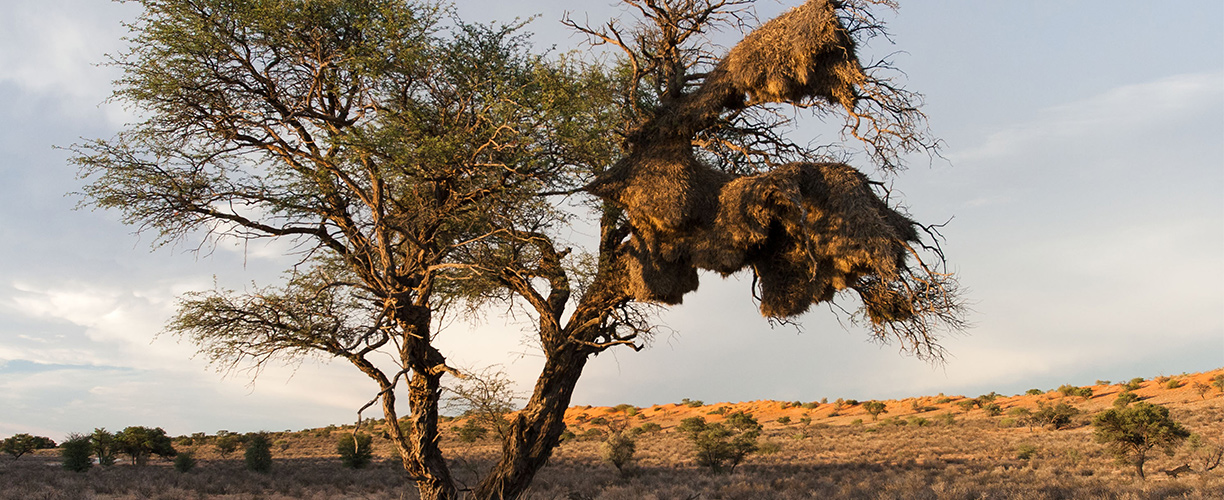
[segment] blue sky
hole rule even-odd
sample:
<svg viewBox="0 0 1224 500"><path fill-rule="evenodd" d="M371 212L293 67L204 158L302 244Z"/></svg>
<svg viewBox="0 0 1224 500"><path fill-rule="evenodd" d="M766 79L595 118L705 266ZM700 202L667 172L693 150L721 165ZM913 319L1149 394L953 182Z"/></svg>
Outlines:
<svg viewBox="0 0 1224 500"><path fill-rule="evenodd" d="M925 94L933 132L946 141L945 161L920 161L893 181L914 214L925 222L953 220L944 231L949 260L971 293L974 327L964 336L947 338L948 361L935 366L867 341L866 333L841 324L829 308L816 308L801 319L802 329L769 327L751 303L748 278L703 277L702 288L660 318L671 329L643 352L608 352L593 360L577 389L575 404L657 404L689 398L711 402L761 399L886 398L939 393L1020 392L1028 388L1208 370L1224 366L1224 7L1215 2L984 2L980 1L903 2L899 13L886 15L897 45L872 46L880 54L895 51L909 88ZM184 291L273 281L285 264L279 244L196 248L197 241L153 249L112 213L73 209L80 183L59 146L113 134L133 118L122 106L106 102L114 71L96 64L123 47L121 21L138 15L135 5L81 0L9 0L0 5L0 255L0 437L24 431L59 439L68 432L136 425L163 426L169 433L296 429L350 421L375 392L370 382L346 364L315 360L265 371L253 385L247 373L218 374L186 346L158 333ZM499 365L527 391L541 362L525 339L530 326L501 318L494 310L475 325L453 321L440 338L452 362L467 368ZM540 46L575 47L580 43L557 23L564 9L596 21L622 12L609 2L459 2L461 15L482 21L541 14L530 26ZM763 0L757 6L764 19L793 4ZM807 120L795 134L813 134L822 126Z"/></svg>

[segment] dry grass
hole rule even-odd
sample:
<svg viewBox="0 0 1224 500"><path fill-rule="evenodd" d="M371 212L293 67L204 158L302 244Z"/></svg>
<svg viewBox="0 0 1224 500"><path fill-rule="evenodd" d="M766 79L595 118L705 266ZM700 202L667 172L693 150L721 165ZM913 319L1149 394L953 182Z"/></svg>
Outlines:
<svg viewBox="0 0 1224 500"><path fill-rule="evenodd" d="M772 401L687 406L671 404L629 410L604 407L574 407L566 414L570 429L579 432L609 426L589 422L601 418L615 426L636 427L651 421L664 429L639 435L635 464L625 478L599 459L599 440L579 439L562 443L531 489L530 499L796 499L800 498L1035 499L1076 498L1137 499L1174 498L1224 498L1224 469L1172 478L1159 472L1187 463L1199 469L1195 454L1186 446L1171 457L1155 453L1147 466L1149 481L1139 482L1128 467L1118 466L1091 437L1090 416L1109 406L1122 388L1117 385L1096 385L1093 398L1065 397L1053 391L1038 395L995 398L1004 413L995 417L979 407L966 412L956 404L967 399L961 396L934 396L886 402L889 410L873 423L860 405L819 404L808 408ZM415 488L404 477L388 441L375 437L377 464L364 470L343 469L334 453L335 439L352 427L273 434L275 466L267 475L244 471L239 452L223 460L212 444L177 447L193 450L202 463L188 474L176 473L167 461L141 468L123 465L76 474L60 469L54 449L16 460L0 458L0 499L169 499L230 498L234 499L341 498L384 499L416 498ZM670 429L685 417L702 416L714 422L735 409L753 412L766 427L762 440L777 451L752 457L732 474L712 475L694 466L689 443ZM1205 438L1224 443L1224 394L1214 388L1202 398L1192 387L1194 382L1207 382L1221 371L1175 377L1185 383L1173 390L1159 380L1145 381L1135 393L1147 401L1168 406L1174 418ZM470 485L491 466L499 451L493 440L462 444L449 429L443 442L457 478ZM1061 400L1083 410L1069 429L1055 430L1008 425L1007 411ZM448 429L464 423L459 419L446 423Z"/></svg>

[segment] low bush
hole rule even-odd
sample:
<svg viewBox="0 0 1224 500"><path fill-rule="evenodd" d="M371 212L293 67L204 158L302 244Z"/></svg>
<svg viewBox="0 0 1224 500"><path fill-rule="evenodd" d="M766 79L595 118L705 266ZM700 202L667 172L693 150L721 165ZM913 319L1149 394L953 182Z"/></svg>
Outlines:
<svg viewBox="0 0 1224 500"><path fill-rule="evenodd" d="M174 460L173 466L176 471L180 473L187 473L194 469L197 463L192 452L187 451L185 452L181 452L177 454Z"/></svg>
<svg viewBox="0 0 1224 500"><path fill-rule="evenodd" d="M344 433L337 441L336 448L343 466L352 469L360 469L365 467L371 463L373 455L372 444L372 436L364 433Z"/></svg>
<svg viewBox="0 0 1224 500"><path fill-rule="evenodd" d="M77 472L84 472L91 468L93 464L91 459L92 451L92 443L89 435L75 434L69 434L67 439L60 445L60 450L63 468L70 471Z"/></svg>

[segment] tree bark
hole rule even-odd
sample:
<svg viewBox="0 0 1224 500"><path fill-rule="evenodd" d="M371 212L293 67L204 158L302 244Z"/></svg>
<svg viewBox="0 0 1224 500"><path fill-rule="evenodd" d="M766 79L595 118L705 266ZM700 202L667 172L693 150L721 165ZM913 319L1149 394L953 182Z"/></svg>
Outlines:
<svg viewBox="0 0 1224 500"><path fill-rule="evenodd" d="M498 464L475 489L474 498L484 500L507 500L520 498L531 483L536 472L545 465L565 429L564 416L572 398L574 388L583 370L589 353L571 344L568 349L563 349L555 356L549 356L538 380L530 400L524 409L513 418L507 440L503 445L503 456Z"/></svg>

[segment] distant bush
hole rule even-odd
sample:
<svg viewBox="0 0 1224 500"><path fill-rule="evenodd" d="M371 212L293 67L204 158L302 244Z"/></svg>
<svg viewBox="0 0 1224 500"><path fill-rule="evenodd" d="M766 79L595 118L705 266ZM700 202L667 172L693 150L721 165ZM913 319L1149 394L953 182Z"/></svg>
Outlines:
<svg viewBox="0 0 1224 500"><path fill-rule="evenodd" d="M69 434L66 440L60 444L62 463L64 469L75 472L84 472L91 468L93 464L91 459L92 451L92 447L90 435L75 434Z"/></svg>
<svg viewBox="0 0 1224 500"><path fill-rule="evenodd" d="M1025 395L1041 395L1045 393L1046 392L1040 389L1034 388L1026 391Z"/></svg>
<svg viewBox="0 0 1224 500"><path fill-rule="evenodd" d="M757 440L760 434L761 426L751 415L743 412L736 412L726 416L725 422L715 423L707 423L703 417L693 417L684 419L677 428L681 432L685 433L696 448L696 460L699 466L707 467L713 472L723 472L728 465L730 472L750 454L758 450Z"/></svg>
<svg viewBox="0 0 1224 500"><path fill-rule="evenodd" d="M1138 390L1141 386L1145 379L1141 377L1135 377L1121 386L1126 390L1131 391Z"/></svg>
<svg viewBox="0 0 1224 500"><path fill-rule="evenodd" d="M1050 426L1056 430L1065 427L1070 424L1072 418L1080 413L1080 410L1061 402L1056 405L1047 405L1043 403L1039 403L1039 408L1037 412L1033 414L1034 419L1041 424Z"/></svg>
<svg viewBox="0 0 1224 500"><path fill-rule="evenodd" d="M0 450L13 456L14 461L24 455L39 449L40 440L30 434L20 433L0 441Z"/></svg>
<svg viewBox="0 0 1224 500"><path fill-rule="evenodd" d="M811 424L812 420L810 416L805 415L799 419L800 424L807 426Z"/></svg>
<svg viewBox="0 0 1224 500"><path fill-rule="evenodd" d="M948 397L943 397L936 399L935 404L945 404L949 403L953 401L953 399Z"/></svg>
<svg viewBox="0 0 1224 500"><path fill-rule="evenodd" d="M660 424L652 422L647 422L638 427L639 430L644 433L649 433L661 431L662 427Z"/></svg>
<svg viewBox="0 0 1224 500"><path fill-rule="evenodd" d="M1118 408L1125 407L1139 400L1139 397L1134 393L1128 390L1126 391L1120 392L1113 402L1113 406Z"/></svg>
<svg viewBox="0 0 1224 500"><path fill-rule="evenodd" d="M844 402L846 406L856 406L860 404L859 400L853 399L848 399L844 401Z"/></svg>
<svg viewBox="0 0 1224 500"><path fill-rule="evenodd" d="M1211 385L1215 387L1222 392L1224 392L1224 374L1220 374L1213 377Z"/></svg>
<svg viewBox="0 0 1224 500"><path fill-rule="evenodd" d="M704 406L704 402L700 400L690 400L689 398L685 398L681 400L681 405L689 407L699 407Z"/></svg>
<svg viewBox="0 0 1224 500"><path fill-rule="evenodd" d="M596 417L591 419L586 422L590 425L605 426L609 425L609 421L603 417Z"/></svg>
<svg viewBox="0 0 1224 500"><path fill-rule="evenodd" d="M477 422L475 418L468 418L465 423L456 430L459 440L466 443L470 443L484 438L487 434L488 430Z"/></svg>
<svg viewBox="0 0 1224 500"><path fill-rule="evenodd" d="M950 412L946 412L935 418L941 425L950 426L955 424L956 422L955 416Z"/></svg>
<svg viewBox="0 0 1224 500"><path fill-rule="evenodd" d="M1090 387L1078 387L1068 384L1064 384L1058 388L1058 392L1065 396L1078 396L1086 399L1090 399L1094 393Z"/></svg>
<svg viewBox="0 0 1224 500"><path fill-rule="evenodd" d="M1030 444L1024 443L1016 445L1016 458L1020 460L1028 460L1034 457L1038 451L1036 447Z"/></svg>
<svg viewBox="0 0 1224 500"><path fill-rule="evenodd" d="M874 400L863 403L864 410L871 415L874 421L878 420L879 413L887 413L886 403Z"/></svg>
<svg viewBox="0 0 1224 500"><path fill-rule="evenodd" d="M769 440L765 440L759 444L757 453L761 455L771 455L780 452L782 447L781 443Z"/></svg>
<svg viewBox="0 0 1224 500"><path fill-rule="evenodd" d="M244 460L247 469L253 471L261 473L266 473L270 471L272 466L271 443L267 433L263 432L248 434L245 447Z"/></svg>
<svg viewBox="0 0 1224 500"><path fill-rule="evenodd" d="M791 418L788 416L782 416L777 419L776 420L777 423L785 425L791 423Z"/></svg>
<svg viewBox="0 0 1224 500"><path fill-rule="evenodd" d="M242 446L244 438L240 435L228 433L223 434L219 433L214 443L218 452L221 454L222 458L228 458L228 456ZM316 437L323 437L322 431L315 433Z"/></svg>
<svg viewBox="0 0 1224 500"><path fill-rule="evenodd" d="M1176 379L1169 379L1165 384L1166 389L1176 389L1182 386L1184 384L1180 380Z"/></svg>
<svg viewBox="0 0 1224 500"><path fill-rule="evenodd" d="M635 416L638 412L638 408L632 405L628 404L621 404L614 407L614 411L624 413L629 416Z"/></svg>
<svg viewBox="0 0 1224 500"><path fill-rule="evenodd" d="M1205 399L1206 393L1210 392L1211 388L1208 384L1205 384L1201 382L1195 381L1192 386L1194 391L1199 395L1201 399Z"/></svg>
<svg viewBox="0 0 1224 500"><path fill-rule="evenodd" d="M963 400L956 403L956 407L957 406L967 413L977 406L976 400Z"/></svg>
<svg viewBox="0 0 1224 500"><path fill-rule="evenodd" d="M116 434L114 439L119 451L130 456L134 464L140 466L146 465L150 455L157 455L164 458L170 458L176 455L176 451L173 447L172 441L161 427L151 428L139 426L131 426Z"/></svg>
<svg viewBox="0 0 1224 500"><path fill-rule="evenodd" d="M189 473L197 464L192 452L188 451L177 453L174 461L173 466L176 471L180 473Z"/></svg>
<svg viewBox="0 0 1224 500"><path fill-rule="evenodd" d="M1113 383L1109 380L1095 380L1095 385L1103 386L1107 386Z"/></svg>
<svg viewBox="0 0 1224 500"><path fill-rule="evenodd" d="M623 432L611 433L606 440L602 443L600 449L602 458L614 466L620 474L624 475L626 471L625 467L631 463L636 449L636 441Z"/></svg>
<svg viewBox="0 0 1224 500"><path fill-rule="evenodd" d="M355 435L351 433L344 433L337 441L336 448L341 460L342 465L347 468L360 469L370 464L373 456L372 451L372 436L364 433L358 433Z"/></svg>
<svg viewBox="0 0 1224 500"><path fill-rule="evenodd" d="M930 421L927 419L922 417L918 417L910 417L909 422L912 425L920 427L924 427L930 425Z"/></svg>
<svg viewBox="0 0 1224 500"><path fill-rule="evenodd" d="M710 411L706 413L709 415L723 415L730 409L726 406L722 406Z"/></svg>
<svg viewBox="0 0 1224 500"><path fill-rule="evenodd" d="M815 402L811 402L807 403L803 403L801 406L805 409L814 409L818 407L821 403Z"/></svg>
<svg viewBox="0 0 1224 500"><path fill-rule="evenodd" d="M989 416L996 416L1001 414L1002 410L999 404L994 403L990 403L983 407L983 408Z"/></svg>

